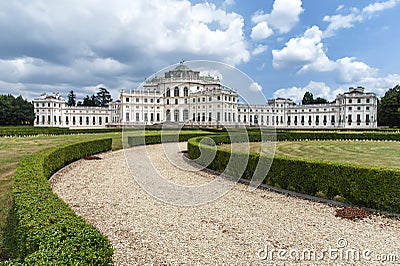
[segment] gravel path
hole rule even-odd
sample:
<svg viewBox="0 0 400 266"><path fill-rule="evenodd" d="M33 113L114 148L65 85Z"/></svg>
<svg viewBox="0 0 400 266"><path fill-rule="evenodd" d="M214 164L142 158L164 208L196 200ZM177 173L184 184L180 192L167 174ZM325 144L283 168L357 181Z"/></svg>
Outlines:
<svg viewBox="0 0 400 266"><path fill-rule="evenodd" d="M218 200L196 207L178 207L161 202L145 192L136 182L127 165L123 150L98 155L103 160L80 160L56 173L51 180L54 192L70 205L76 213L101 230L110 240L115 250L114 259L116 265L222 265L269 265L273 262L277 265L349 265L398 265L400 261L400 221L377 216L358 221L345 220L334 216L336 208L260 189L250 192L245 185L239 184ZM146 147L148 155L154 165L141 165L142 170L152 166L160 171L171 181L183 184L203 184L214 180L215 176L209 173L184 171L171 164L164 155L162 145L152 145ZM386 258L397 261L384 264L379 262ZM175 159L182 161L182 153L176 152ZM144 147L135 147L131 151L138 151ZM359 260L353 251L361 254ZM319 262L314 259L314 254L317 258L323 258ZM137 158L139 166L143 158ZM262 261L267 253L269 257Z"/></svg>

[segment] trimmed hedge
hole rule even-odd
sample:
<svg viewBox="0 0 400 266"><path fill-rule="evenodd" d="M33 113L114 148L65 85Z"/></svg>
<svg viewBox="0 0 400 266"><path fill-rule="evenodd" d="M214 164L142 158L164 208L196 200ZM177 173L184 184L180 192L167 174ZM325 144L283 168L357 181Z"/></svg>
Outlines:
<svg viewBox="0 0 400 266"><path fill-rule="evenodd" d="M6 263L19 263L31 265L112 265L113 249L108 239L97 229L75 214L72 209L53 192L48 179L54 172L66 165L85 156L105 151L111 150L112 139L102 139L100 140L88 141L41 151L30 156L21 162L14 176L14 182L12 190L13 202L6 239L6 246L12 253L14 259Z"/></svg>
<svg viewBox="0 0 400 266"><path fill-rule="evenodd" d="M186 141L190 139L195 137L204 136L212 134L212 133L206 131L202 132L197 132L197 133L181 131L182 132L174 131L168 131L163 135L157 131L157 133L147 134L144 136L127 136L127 143L129 147L132 147L146 144L148 145L152 144L156 144L166 142L174 142L178 140L179 142Z"/></svg>
<svg viewBox="0 0 400 266"><path fill-rule="evenodd" d="M21 136L44 135L61 135L80 134L103 133L117 132L121 132L123 130L120 128L100 128L74 129L54 127L44 127L22 126L2 126L0 129L0 137L9 136Z"/></svg>
<svg viewBox="0 0 400 266"><path fill-rule="evenodd" d="M227 174L236 178L243 178L251 180L256 170L256 176L260 174L260 167L264 167L273 160L267 175L262 171L265 184L314 196L322 196L334 200L340 200L347 203L390 212L400 213L400 170L391 169L316 161L280 156L270 156L253 153L248 154L237 151L232 152L214 146L213 143L219 144L232 142L228 135L219 135L209 137L215 141L202 141L203 137L193 138L188 141L188 153L190 158L207 167ZM380 134L361 133L353 134L347 133L343 134L334 132L331 136L326 132L297 132L293 134L287 133L277 133L277 140L328 139L346 139L360 139L385 140L384 135ZM230 159L238 162L248 160L244 170L235 163L227 166ZM261 141L260 134L249 134L249 141ZM214 158L210 164L203 158L204 154L215 154ZM398 137L387 133L388 138L392 140Z"/></svg>

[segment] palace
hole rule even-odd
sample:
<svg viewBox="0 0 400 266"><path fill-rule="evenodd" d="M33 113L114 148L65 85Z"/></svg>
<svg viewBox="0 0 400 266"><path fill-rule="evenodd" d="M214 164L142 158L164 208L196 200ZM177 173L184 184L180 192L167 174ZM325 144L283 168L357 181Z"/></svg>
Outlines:
<svg viewBox="0 0 400 266"><path fill-rule="evenodd" d="M280 98L272 99L261 105L246 104L240 103L238 93L234 90L222 85L219 79L208 75L203 77L199 71L193 71L182 63L174 69L165 73L163 77L154 77L146 81L141 89L129 91L122 90L118 100L111 102L108 107L97 107L67 106L65 101L58 94L50 95L44 94L39 98L33 100L36 117L33 125L46 127L95 128L149 125L157 125L165 123L215 127L220 126L234 127L239 126L271 126L279 128L324 128L328 129L341 128L377 128L377 98L375 94L366 92L363 87L349 88L349 91L338 95L333 102L325 104L297 105L290 99Z"/></svg>

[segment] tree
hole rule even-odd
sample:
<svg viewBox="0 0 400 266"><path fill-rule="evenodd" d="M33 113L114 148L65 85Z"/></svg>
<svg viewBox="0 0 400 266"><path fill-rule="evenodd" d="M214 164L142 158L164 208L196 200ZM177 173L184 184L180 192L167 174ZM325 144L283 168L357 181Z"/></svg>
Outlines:
<svg viewBox="0 0 400 266"><path fill-rule="evenodd" d="M96 106L96 103L94 98L95 98L93 94L91 97L88 95L86 95L83 99L82 106Z"/></svg>
<svg viewBox="0 0 400 266"><path fill-rule="evenodd" d="M308 91L304 94L302 102L303 105L314 104L322 104L327 103L329 102L325 99L320 97L317 97L315 100L313 94L310 92Z"/></svg>
<svg viewBox="0 0 400 266"><path fill-rule="evenodd" d="M33 104L27 101L20 96L16 98L9 94L7 95L0 95L0 125L32 125L35 118L34 109Z"/></svg>
<svg viewBox="0 0 400 266"><path fill-rule="evenodd" d="M100 87L102 88L99 88L99 92L97 92L96 97L96 103L101 107L108 107L109 104L112 100L111 96L108 90L104 88Z"/></svg>
<svg viewBox="0 0 400 266"><path fill-rule="evenodd" d="M76 94L74 94L73 90L71 90L68 95L67 107L68 106L75 106L76 104Z"/></svg>
<svg viewBox="0 0 400 266"><path fill-rule="evenodd" d="M378 105L378 126L400 127L400 85L397 85L393 88L389 89L381 99Z"/></svg>
<svg viewBox="0 0 400 266"><path fill-rule="evenodd" d="M92 106L103 107L107 107L112 100L111 96L107 89L103 88L99 88L99 90L96 95L92 95L92 96L87 95L83 98L83 102L79 105L77 106Z"/></svg>
<svg viewBox="0 0 400 266"><path fill-rule="evenodd" d="M304 94L302 102L303 105L312 104L314 100L313 95L311 92L308 91Z"/></svg>

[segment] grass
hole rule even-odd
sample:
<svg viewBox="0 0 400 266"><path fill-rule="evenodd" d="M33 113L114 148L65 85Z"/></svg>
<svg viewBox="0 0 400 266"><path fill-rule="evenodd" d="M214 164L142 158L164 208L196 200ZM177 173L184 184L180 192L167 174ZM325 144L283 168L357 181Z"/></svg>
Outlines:
<svg viewBox="0 0 400 266"><path fill-rule="evenodd" d="M18 163L26 157L40 150L65 144L71 144L76 142L92 140L103 138L113 138L112 149L117 150L123 148L121 132L110 132L108 133L86 134L65 135L45 136L17 137L9 137L11 138L0 137L0 261L7 259L8 257L4 249L4 235L6 227L7 219L12 203L11 190L13 182L13 176L18 166ZM142 134L143 131L137 130L139 131L129 131L127 135L132 136ZM146 130L146 135L157 134L161 131L158 130ZM201 133L205 131L199 130L189 130L185 132ZM1 130L8 127L0 127ZM172 135L177 131L171 131ZM21 130L25 130L24 126Z"/></svg>
<svg viewBox="0 0 400 266"><path fill-rule="evenodd" d="M400 168L400 142L365 141L302 141L298 142L276 142L275 155L279 155L306 159L327 161L334 162L373 166L377 167ZM271 153L271 145L267 145L263 144L263 149L261 150L261 142L250 143L249 148L251 152ZM233 149L242 150L242 151L246 149L247 144L237 143L232 145ZM230 144L220 145L224 148L230 149Z"/></svg>
<svg viewBox="0 0 400 266"><path fill-rule="evenodd" d="M107 137L113 138L113 150L122 148L121 133L103 133L101 134L88 134L70 135L48 136L19 137L7 138L0 138L0 261L7 258L7 256L4 252L4 235L7 219L12 202L11 191L13 180L13 176L17 167L19 162L29 155L42 149L86 140L92 140Z"/></svg>

